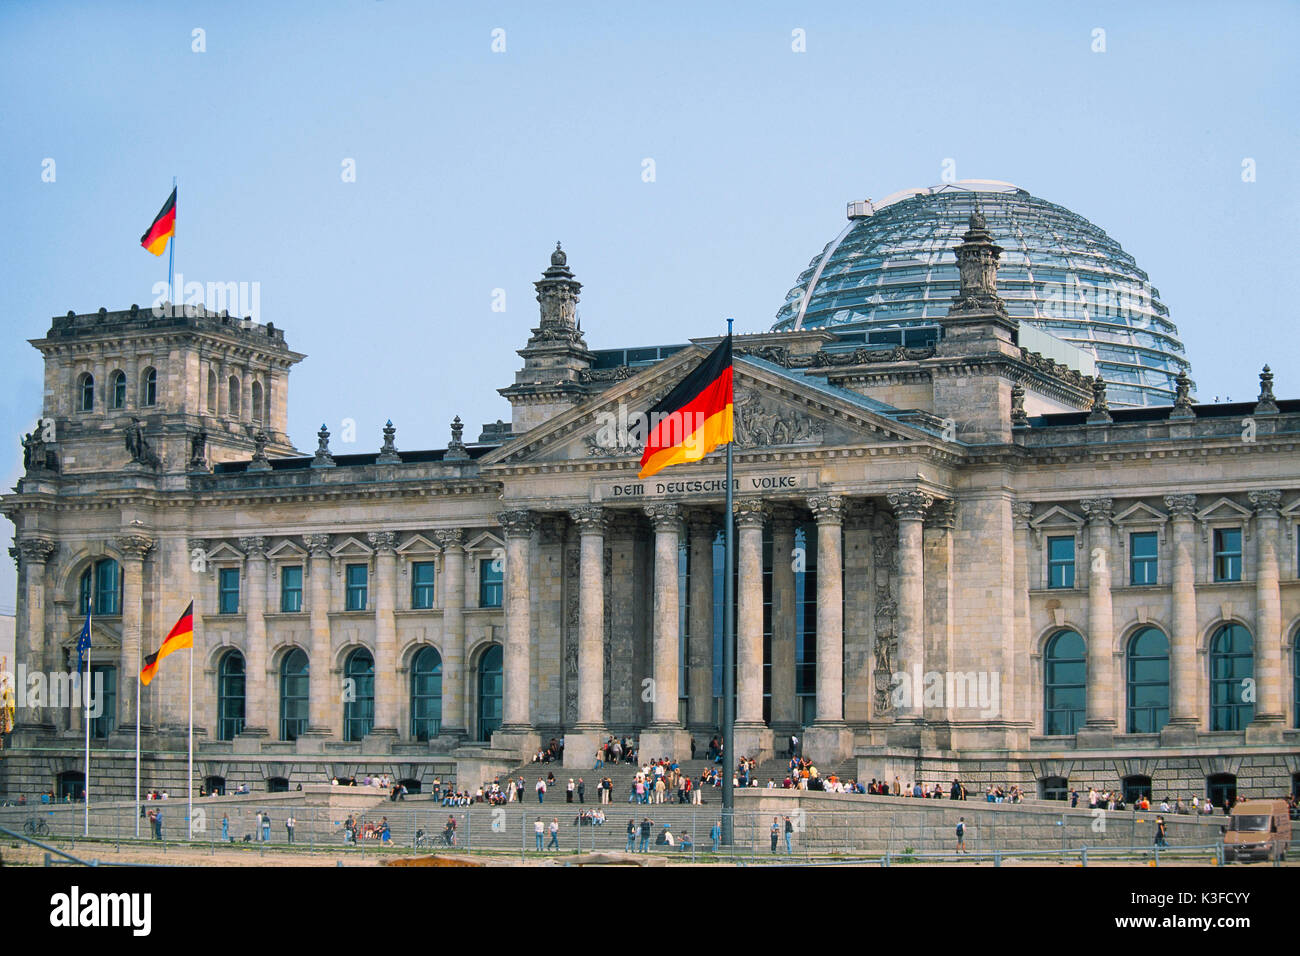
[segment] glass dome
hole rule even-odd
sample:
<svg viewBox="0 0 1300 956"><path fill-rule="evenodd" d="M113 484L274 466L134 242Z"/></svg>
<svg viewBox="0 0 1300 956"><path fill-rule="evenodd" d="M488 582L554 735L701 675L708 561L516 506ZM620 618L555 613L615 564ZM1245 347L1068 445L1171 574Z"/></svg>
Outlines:
<svg viewBox="0 0 1300 956"><path fill-rule="evenodd" d="M865 201L848 204L849 225L805 268L778 314L774 330L835 327L837 332L860 328L934 326L947 312L960 286L954 250L978 202L995 241L1002 247L997 289L1010 315L1091 353L1108 385L1108 401L1116 407L1173 404L1176 374L1190 368L1168 310L1136 261L1100 228L1066 208L1039 199L1009 183L969 180L898 193L878 202Z"/></svg>

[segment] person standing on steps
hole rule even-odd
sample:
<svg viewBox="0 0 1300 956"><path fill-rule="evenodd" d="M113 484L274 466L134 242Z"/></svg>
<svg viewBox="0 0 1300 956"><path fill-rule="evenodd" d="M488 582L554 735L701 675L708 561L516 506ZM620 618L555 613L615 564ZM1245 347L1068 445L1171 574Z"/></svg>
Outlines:
<svg viewBox="0 0 1300 956"><path fill-rule="evenodd" d="M572 804L574 800L575 782L573 778L569 778L566 789L566 803Z"/></svg>
<svg viewBox="0 0 1300 956"><path fill-rule="evenodd" d="M636 831L635 819L630 817L628 822L626 834L627 838L625 852L631 852L635 849Z"/></svg>
<svg viewBox="0 0 1300 956"><path fill-rule="evenodd" d="M778 839L781 828L778 817L774 816L772 822L770 829L770 836L771 852L774 856L777 850Z"/></svg>
<svg viewBox="0 0 1300 956"><path fill-rule="evenodd" d="M543 839L545 831L545 826L541 818L537 817L534 824L536 850L540 852L543 851Z"/></svg>
<svg viewBox="0 0 1300 956"><path fill-rule="evenodd" d="M539 777L536 787L537 796L539 804L543 803L544 801L546 790L546 783Z"/></svg>
<svg viewBox="0 0 1300 956"><path fill-rule="evenodd" d="M640 843L639 852L643 853L648 852L648 848L653 822L644 816L640 826Z"/></svg>
<svg viewBox="0 0 1300 956"><path fill-rule="evenodd" d="M960 817L956 829L956 838L957 844L956 849L958 853L965 853L969 852L965 848L964 838L966 827L964 821L964 817Z"/></svg>
<svg viewBox="0 0 1300 956"><path fill-rule="evenodd" d="M295 818L290 814L286 819L287 841L290 845L294 843L294 834L296 823Z"/></svg>
<svg viewBox="0 0 1300 956"><path fill-rule="evenodd" d="M557 851L559 851L558 837L559 827L557 818L553 818L549 827L550 837L550 841L548 845L548 849L554 848Z"/></svg>
<svg viewBox="0 0 1300 956"><path fill-rule="evenodd" d="M580 777L577 782L576 791L579 804L585 804L585 784L584 779Z"/></svg>
<svg viewBox="0 0 1300 956"><path fill-rule="evenodd" d="M1163 815L1158 815L1156 819L1156 828L1154 845L1158 847L1167 847L1166 834L1166 824Z"/></svg>
<svg viewBox="0 0 1300 956"><path fill-rule="evenodd" d="M792 855L792 851L791 842L793 830L792 822L790 816L786 814L784 821L784 836L787 853L787 855Z"/></svg>

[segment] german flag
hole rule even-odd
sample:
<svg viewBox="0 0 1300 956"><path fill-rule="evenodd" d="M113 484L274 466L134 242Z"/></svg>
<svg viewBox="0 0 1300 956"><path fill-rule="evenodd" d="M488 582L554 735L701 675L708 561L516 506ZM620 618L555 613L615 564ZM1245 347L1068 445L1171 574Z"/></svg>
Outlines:
<svg viewBox="0 0 1300 956"><path fill-rule="evenodd" d="M147 686L153 678L162 660L176 650L193 647L193 600L186 609L165 639L158 651L146 657L144 666L140 675L141 682Z"/></svg>
<svg viewBox="0 0 1300 956"><path fill-rule="evenodd" d="M733 393L732 340L729 334L711 353L666 396L648 411L648 433L638 478L645 479L672 465L700 460L717 447L731 441L733 436Z"/></svg>
<svg viewBox="0 0 1300 956"><path fill-rule="evenodd" d="M156 256L161 256L166 248L167 240L175 234L177 188L175 187L159 213L141 239L141 245L147 250Z"/></svg>

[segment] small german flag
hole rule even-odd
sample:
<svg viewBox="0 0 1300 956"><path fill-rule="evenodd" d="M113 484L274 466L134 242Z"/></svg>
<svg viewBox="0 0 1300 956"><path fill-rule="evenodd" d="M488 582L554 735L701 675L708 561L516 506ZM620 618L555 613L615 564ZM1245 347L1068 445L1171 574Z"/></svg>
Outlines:
<svg viewBox="0 0 1300 956"><path fill-rule="evenodd" d="M165 251L168 239L175 235L175 225L177 190L175 186L171 194L145 234L141 238L141 245L147 250L156 256L160 256Z"/></svg>
<svg viewBox="0 0 1300 956"><path fill-rule="evenodd" d="M732 340L729 334L711 353L666 396L648 411L648 433L638 478L645 479L672 465L700 460L720 445L730 442L733 436L733 393Z"/></svg>
<svg viewBox="0 0 1300 956"><path fill-rule="evenodd" d="M146 657L144 666L140 674L141 682L147 686L153 678L162 660L176 650L193 647L193 600L191 602L167 636L158 651Z"/></svg>

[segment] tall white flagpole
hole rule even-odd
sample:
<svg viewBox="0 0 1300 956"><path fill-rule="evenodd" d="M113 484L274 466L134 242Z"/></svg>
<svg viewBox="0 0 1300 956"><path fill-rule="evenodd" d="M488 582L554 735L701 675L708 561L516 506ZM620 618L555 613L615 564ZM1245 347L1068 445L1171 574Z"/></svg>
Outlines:
<svg viewBox="0 0 1300 956"><path fill-rule="evenodd" d="M140 660L137 660L136 665L137 670L136 679L136 711L135 744L135 838L140 839L140 827L141 801L140 790L141 768L140 717L141 693L142 680L139 671Z"/></svg>
<svg viewBox="0 0 1300 956"><path fill-rule="evenodd" d="M85 660L86 665L83 688L84 702L85 746L85 768L83 792L84 806L84 823L83 836L89 837L89 809L90 805L89 794L90 766L90 706L91 684L90 680L91 670L91 651L89 646L86 651Z"/></svg>
<svg viewBox="0 0 1300 956"><path fill-rule="evenodd" d="M189 662L189 720L188 743L187 786L187 839L192 841L193 827L193 812L192 808L193 794L193 662L195 651L195 638L192 621L191 628L191 642Z"/></svg>

